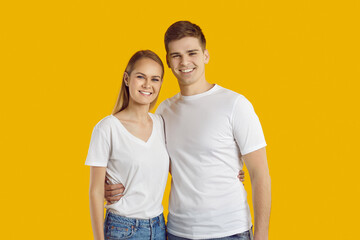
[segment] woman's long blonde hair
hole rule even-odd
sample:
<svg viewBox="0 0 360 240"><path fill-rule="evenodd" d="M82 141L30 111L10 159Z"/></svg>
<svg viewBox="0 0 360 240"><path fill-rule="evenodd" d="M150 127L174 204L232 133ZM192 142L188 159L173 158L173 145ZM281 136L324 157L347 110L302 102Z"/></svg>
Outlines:
<svg viewBox="0 0 360 240"><path fill-rule="evenodd" d="M131 73L132 72L137 61L138 61L144 58L148 58L155 61L156 62L160 65L162 69L161 80L163 79L164 71L164 67L163 63L157 54L150 50L141 50L137 52L130 58L130 59L128 63L123 76L122 83L119 95L117 100L112 114L115 114L123 110L128 106L129 102L129 90L128 85L127 87L124 80L125 78L125 73L127 73L129 77ZM150 104L149 110L151 110L155 105L158 98L158 95Z"/></svg>

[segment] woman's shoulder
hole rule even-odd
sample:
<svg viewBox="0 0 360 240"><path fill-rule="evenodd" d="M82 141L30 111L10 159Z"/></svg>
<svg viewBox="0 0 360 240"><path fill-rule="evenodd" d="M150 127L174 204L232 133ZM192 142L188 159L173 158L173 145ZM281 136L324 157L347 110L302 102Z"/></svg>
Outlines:
<svg viewBox="0 0 360 240"><path fill-rule="evenodd" d="M114 123L114 118L116 118L112 115L109 115L107 116L102 119L96 124L94 128L97 129L106 131L110 130L112 126Z"/></svg>
<svg viewBox="0 0 360 240"><path fill-rule="evenodd" d="M149 113L153 120L157 122L162 125L163 125L163 120L161 116L162 115L157 114Z"/></svg>

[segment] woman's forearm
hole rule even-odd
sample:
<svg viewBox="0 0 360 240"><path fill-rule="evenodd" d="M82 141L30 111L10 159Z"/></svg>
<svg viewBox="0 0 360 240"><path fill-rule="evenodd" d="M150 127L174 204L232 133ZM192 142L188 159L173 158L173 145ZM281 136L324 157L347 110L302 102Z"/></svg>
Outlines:
<svg viewBox="0 0 360 240"><path fill-rule="evenodd" d="M104 184L105 180L106 168L104 167L90 167L90 190L89 194L90 200L90 210L91 220L94 238L94 240L104 240L104 232L103 228L104 224Z"/></svg>
<svg viewBox="0 0 360 240"><path fill-rule="evenodd" d="M100 193L100 191L98 192L90 192L90 211L92 226L94 238L94 240L103 240L104 238L103 226L104 222L104 193Z"/></svg>

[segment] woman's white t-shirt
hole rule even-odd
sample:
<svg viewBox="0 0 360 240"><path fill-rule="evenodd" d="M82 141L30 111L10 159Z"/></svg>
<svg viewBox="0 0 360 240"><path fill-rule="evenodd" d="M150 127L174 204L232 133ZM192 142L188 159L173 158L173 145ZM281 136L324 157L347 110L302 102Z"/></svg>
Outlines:
<svg viewBox="0 0 360 240"><path fill-rule="evenodd" d="M146 219L155 217L163 212L162 200L167 180L169 167L169 157L165 145L164 124L161 116L149 113L153 123L153 129L147 143L131 134L122 124L119 119L112 115L106 117L99 122L94 128L87 157L85 164L90 166L107 167L106 175L112 183L122 183L125 188L124 195L118 202L104 206L111 211L113 211L122 216L133 218Z"/></svg>

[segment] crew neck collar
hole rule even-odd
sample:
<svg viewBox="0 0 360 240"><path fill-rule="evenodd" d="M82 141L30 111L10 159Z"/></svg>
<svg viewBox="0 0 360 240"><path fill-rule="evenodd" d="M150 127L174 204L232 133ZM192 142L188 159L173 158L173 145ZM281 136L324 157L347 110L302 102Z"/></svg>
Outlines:
<svg viewBox="0 0 360 240"><path fill-rule="evenodd" d="M180 94L179 92L181 99L187 100L191 100L200 98L204 96L206 96L213 93L214 92L220 88L220 86L216 84L214 84L214 86L208 90L204 92L198 94L187 96L185 96L181 95L181 91Z"/></svg>

